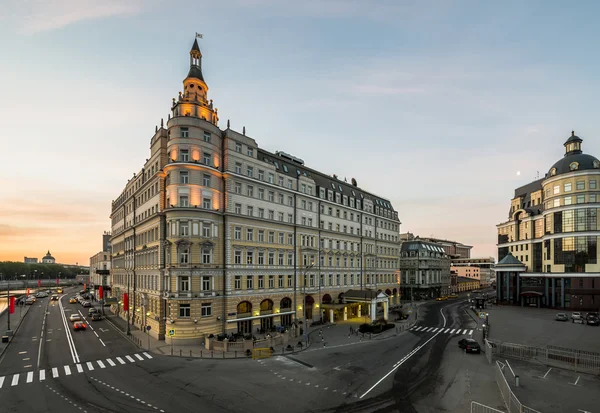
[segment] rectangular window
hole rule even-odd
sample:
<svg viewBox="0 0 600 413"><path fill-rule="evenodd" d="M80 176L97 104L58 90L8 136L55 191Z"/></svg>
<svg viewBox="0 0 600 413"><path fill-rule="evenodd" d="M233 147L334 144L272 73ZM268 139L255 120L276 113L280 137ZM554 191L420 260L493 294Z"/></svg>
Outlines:
<svg viewBox="0 0 600 413"><path fill-rule="evenodd" d="M278 264L279 266L283 266L284 264L284 254L283 252L279 252L278 257Z"/></svg>
<svg viewBox="0 0 600 413"><path fill-rule="evenodd" d="M204 152L203 155L203 164L208 166L212 166L211 158L212 158L211 154L207 152Z"/></svg>
<svg viewBox="0 0 600 413"><path fill-rule="evenodd" d="M258 172L258 179L262 181L263 179L264 181L264 171L259 169Z"/></svg>
<svg viewBox="0 0 600 413"><path fill-rule="evenodd" d="M248 197L252 197L254 196L253 187L251 186L247 186L247 195Z"/></svg>
<svg viewBox="0 0 600 413"><path fill-rule="evenodd" d="M249 147L247 149L247 155L251 157L253 157L254 151L253 153L253 148Z"/></svg>
<svg viewBox="0 0 600 413"><path fill-rule="evenodd" d="M585 203L585 195L577 195L577 204L584 203Z"/></svg>
<svg viewBox="0 0 600 413"><path fill-rule="evenodd" d="M211 141L211 136L210 132L206 131L204 131L203 136L204 141L210 143Z"/></svg>
<svg viewBox="0 0 600 413"><path fill-rule="evenodd" d="M283 275L279 275L278 278L278 286L279 288L283 288L284 284L284 277Z"/></svg>
<svg viewBox="0 0 600 413"><path fill-rule="evenodd" d="M568 196L564 198L564 205L571 205L572 203L572 196Z"/></svg>
<svg viewBox="0 0 600 413"><path fill-rule="evenodd" d="M207 317L212 316L212 304L210 303L202 303L201 308L201 316L203 317Z"/></svg>
<svg viewBox="0 0 600 413"><path fill-rule="evenodd" d="M180 236L189 236L189 223L187 222L181 222L180 225Z"/></svg>
<svg viewBox="0 0 600 413"><path fill-rule="evenodd" d="M589 197L589 201L590 203L594 203L597 202L597 198L596 194L590 194Z"/></svg>
<svg viewBox="0 0 600 413"><path fill-rule="evenodd" d="M264 198L264 189L260 188L258 190L258 199L263 200Z"/></svg>
<svg viewBox="0 0 600 413"><path fill-rule="evenodd" d="M268 281L268 288L272 289L273 287L274 289L274 276L272 275L270 275Z"/></svg>
<svg viewBox="0 0 600 413"><path fill-rule="evenodd" d="M187 171L181 171L179 172L180 182L182 184L188 184L189 182L189 172Z"/></svg>
<svg viewBox="0 0 600 413"><path fill-rule="evenodd" d="M236 163L235 166L235 171L237 174L241 174L242 172L242 164L240 163Z"/></svg>
<svg viewBox="0 0 600 413"><path fill-rule="evenodd" d="M284 195L282 194L278 194L278 202L279 204L283 204L284 202Z"/></svg>
<svg viewBox="0 0 600 413"><path fill-rule="evenodd" d="M237 240L241 240L241 227L235 227L234 230L234 239Z"/></svg>
<svg viewBox="0 0 600 413"><path fill-rule="evenodd" d="M289 178L287 182L288 186L288 189L293 189L293 181L290 179Z"/></svg>
<svg viewBox="0 0 600 413"><path fill-rule="evenodd" d="M269 210L268 213L268 217L270 220L274 220L274 212L273 210Z"/></svg>
<svg viewBox="0 0 600 413"><path fill-rule="evenodd" d="M273 264L274 266L274 259L275 253L271 251L270 250L268 257L268 264L272 266Z"/></svg>
<svg viewBox="0 0 600 413"><path fill-rule="evenodd" d="M249 241L253 241L253 229L249 228L247 229L247 233L246 240Z"/></svg>
<svg viewBox="0 0 600 413"><path fill-rule="evenodd" d="M247 215L250 216L254 216L253 211L253 207L251 206L247 206Z"/></svg>
<svg viewBox="0 0 600 413"><path fill-rule="evenodd" d="M246 288L249 290L252 290L253 288L253 280L252 276L246 276L247 286Z"/></svg>
<svg viewBox="0 0 600 413"><path fill-rule="evenodd" d="M202 251L202 263L205 264L210 264L212 263L212 259L211 249L207 248L203 248Z"/></svg>
<svg viewBox="0 0 600 413"><path fill-rule="evenodd" d="M203 208L206 209L212 209L212 199L210 198L203 198Z"/></svg>
<svg viewBox="0 0 600 413"><path fill-rule="evenodd" d="M189 136L189 131L188 127L181 127L180 130L180 137L183 138L188 138Z"/></svg>
<svg viewBox="0 0 600 413"><path fill-rule="evenodd" d="M559 207L560 205L560 199L554 199L554 205L552 206L556 207Z"/></svg>
<svg viewBox="0 0 600 413"><path fill-rule="evenodd" d="M235 151L239 153L242 153L242 144L236 142L235 145Z"/></svg>
<svg viewBox="0 0 600 413"><path fill-rule="evenodd" d="M597 189L596 182L596 180L590 180L589 183L589 189Z"/></svg>
<svg viewBox="0 0 600 413"><path fill-rule="evenodd" d="M190 316L190 304L179 304L179 317L182 318L189 318Z"/></svg>
<svg viewBox="0 0 600 413"><path fill-rule="evenodd" d="M278 240L279 244L284 244L284 233L278 233Z"/></svg>
<svg viewBox="0 0 600 413"><path fill-rule="evenodd" d="M265 264L264 257L264 252L260 251L258 253L258 265L263 265Z"/></svg>
<svg viewBox="0 0 600 413"><path fill-rule="evenodd" d="M241 211L242 207L241 204L236 203L234 208L234 212L237 214L241 214L243 212Z"/></svg>
<svg viewBox="0 0 600 413"><path fill-rule="evenodd" d="M270 173L269 173L268 177L268 181L270 184L274 184L274 174Z"/></svg>
<svg viewBox="0 0 600 413"><path fill-rule="evenodd" d="M259 218L264 218L265 216L264 212L265 212L263 208L259 208L258 210L258 214Z"/></svg>
<svg viewBox="0 0 600 413"><path fill-rule="evenodd" d="M284 178L281 176L278 177L278 182L279 186L283 186L284 184Z"/></svg>
<svg viewBox="0 0 600 413"><path fill-rule="evenodd" d="M260 289L264 289L264 277L263 275L259 275L258 278L258 288Z"/></svg>
<svg viewBox="0 0 600 413"><path fill-rule="evenodd" d="M577 181L576 184L576 189L579 190L584 190L585 188L585 181Z"/></svg>
<svg viewBox="0 0 600 413"><path fill-rule="evenodd" d="M189 150L182 150L184 149L180 150L180 160L183 162L188 162L189 160Z"/></svg>
<svg viewBox="0 0 600 413"><path fill-rule="evenodd" d="M287 264L288 266L292 266L293 264L293 255L292 253L288 253L287 260Z"/></svg>
<svg viewBox="0 0 600 413"><path fill-rule="evenodd" d="M235 276L234 283L234 288L237 290L241 289L241 276Z"/></svg>
<svg viewBox="0 0 600 413"><path fill-rule="evenodd" d="M570 183L565 183L564 186L564 192L570 192L572 189L572 184Z"/></svg>
<svg viewBox="0 0 600 413"><path fill-rule="evenodd" d="M242 253L240 250L236 250L234 253L234 264L241 264L242 262Z"/></svg>
<svg viewBox="0 0 600 413"><path fill-rule="evenodd" d="M189 197L186 195L180 195L179 198L179 206L182 207L189 207Z"/></svg>
<svg viewBox="0 0 600 413"><path fill-rule="evenodd" d="M555 187L554 185L553 192L555 195L560 193L560 186L556 185Z"/></svg>
<svg viewBox="0 0 600 413"><path fill-rule="evenodd" d="M246 254L246 264L249 265L253 265L254 263L254 256L253 251L247 251Z"/></svg>
<svg viewBox="0 0 600 413"><path fill-rule="evenodd" d="M284 220L284 213L280 212L278 214L278 220L281 222L285 221Z"/></svg>
<svg viewBox="0 0 600 413"><path fill-rule="evenodd" d="M203 177L203 186L208 187L210 187L211 181L211 175L207 174L204 174Z"/></svg>
<svg viewBox="0 0 600 413"><path fill-rule="evenodd" d="M235 185L235 186L234 190L236 194L241 194L242 187L241 183L236 182Z"/></svg>
<svg viewBox="0 0 600 413"><path fill-rule="evenodd" d="M288 240L287 244L289 245L293 245L293 234L289 233L288 234Z"/></svg>
<svg viewBox="0 0 600 413"><path fill-rule="evenodd" d="M180 279L179 286L179 290L182 291L189 291L190 289L190 277L188 276L183 276L178 278Z"/></svg>
<svg viewBox="0 0 600 413"><path fill-rule="evenodd" d="M274 243L274 239L275 233L271 231L269 231L268 236L268 242L270 243Z"/></svg>
<svg viewBox="0 0 600 413"><path fill-rule="evenodd" d="M252 178L253 176L253 167L249 166L247 168L247 176Z"/></svg>
<svg viewBox="0 0 600 413"><path fill-rule="evenodd" d="M200 278L202 279L201 283L202 291L210 291L211 289L211 280L209 276L204 276Z"/></svg>
<svg viewBox="0 0 600 413"><path fill-rule="evenodd" d="M264 230L258 230L258 242L264 243L265 238L265 234Z"/></svg>
<svg viewBox="0 0 600 413"><path fill-rule="evenodd" d="M268 201L270 202L274 202L274 193L273 191L269 191L268 194Z"/></svg>

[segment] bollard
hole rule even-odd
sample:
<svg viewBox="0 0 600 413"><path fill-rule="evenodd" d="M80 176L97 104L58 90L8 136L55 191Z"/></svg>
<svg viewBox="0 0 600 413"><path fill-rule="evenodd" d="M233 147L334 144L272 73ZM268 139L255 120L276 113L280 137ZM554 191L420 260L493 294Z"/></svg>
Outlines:
<svg viewBox="0 0 600 413"><path fill-rule="evenodd" d="M192 357L192 350L190 350L190 357Z"/></svg>
<svg viewBox="0 0 600 413"><path fill-rule="evenodd" d="M200 358L204 357L203 356L203 351L201 350L200 354Z"/></svg>
<svg viewBox="0 0 600 413"><path fill-rule="evenodd" d="M520 379L518 375L515 375L515 383L516 387L519 387L520 381Z"/></svg>
<svg viewBox="0 0 600 413"><path fill-rule="evenodd" d="M180 349L180 358L182 355L182 349Z"/></svg>

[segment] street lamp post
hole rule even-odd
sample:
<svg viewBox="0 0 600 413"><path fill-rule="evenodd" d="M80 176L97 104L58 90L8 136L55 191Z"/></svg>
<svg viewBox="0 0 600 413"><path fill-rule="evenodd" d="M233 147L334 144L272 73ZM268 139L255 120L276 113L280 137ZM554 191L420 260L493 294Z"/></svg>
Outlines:
<svg viewBox="0 0 600 413"><path fill-rule="evenodd" d="M304 335L305 347L309 346L308 345L308 320L307 316L306 299L306 274L310 269L314 267L314 262L311 262L311 264L305 268L303 276L304 284L303 308L304 312Z"/></svg>
<svg viewBox="0 0 600 413"><path fill-rule="evenodd" d="M8 306L7 319L7 335L11 335L10 320L10 313L11 315L10 308L10 279L8 280L7 293L7 302Z"/></svg>
<svg viewBox="0 0 600 413"><path fill-rule="evenodd" d="M129 335L131 334L130 327L130 310L131 306L129 302L130 286L129 272L127 270L126 274L127 278L127 304L127 327L126 334Z"/></svg>

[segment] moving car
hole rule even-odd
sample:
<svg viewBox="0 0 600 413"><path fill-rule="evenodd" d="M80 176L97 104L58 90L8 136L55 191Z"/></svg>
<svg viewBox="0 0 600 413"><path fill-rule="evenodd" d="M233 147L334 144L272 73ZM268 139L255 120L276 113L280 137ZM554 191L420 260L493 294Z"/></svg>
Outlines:
<svg viewBox="0 0 600 413"><path fill-rule="evenodd" d="M58 301L58 296L56 295L52 295L51 300L54 301Z"/></svg>
<svg viewBox="0 0 600 413"><path fill-rule="evenodd" d="M447 297L450 299L453 299L458 298L458 295L456 294L451 294Z"/></svg>
<svg viewBox="0 0 600 413"><path fill-rule="evenodd" d="M63 293L63 289L62 288L58 288L57 291L58 294L62 294Z"/></svg>
<svg viewBox="0 0 600 413"><path fill-rule="evenodd" d="M587 314L586 319L588 325L600 326L600 318L597 312L591 312Z"/></svg>
<svg viewBox="0 0 600 413"><path fill-rule="evenodd" d="M467 352L473 352L480 353L481 349L480 345L479 344L476 340L469 338L465 338L467 339L463 339L458 342L459 348L463 349Z"/></svg>
<svg viewBox="0 0 600 413"><path fill-rule="evenodd" d="M96 312L91 315L91 319L94 321L101 320L102 318L102 317L101 313L97 312Z"/></svg>
<svg viewBox="0 0 600 413"><path fill-rule="evenodd" d="M448 299L449 298L445 296L441 296L441 297L436 298L436 301L444 301Z"/></svg>
<svg viewBox="0 0 600 413"><path fill-rule="evenodd" d="M555 320L558 321L562 321L566 322L569 319L567 314L565 313L558 313L556 316Z"/></svg>
<svg viewBox="0 0 600 413"><path fill-rule="evenodd" d="M25 304L30 305L34 304L36 301L35 297L31 296L28 296L26 299Z"/></svg>
<svg viewBox="0 0 600 413"><path fill-rule="evenodd" d="M573 323L578 323L583 324L583 317L581 313L579 312L572 312L571 316L572 322Z"/></svg>
<svg viewBox="0 0 600 413"><path fill-rule="evenodd" d="M88 316L92 316L93 314L98 312L98 309L97 309L93 307L91 308L89 308L88 312Z"/></svg>
<svg viewBox="0 0 600 413"><path fill-rule="evenodd" d="M74 297L73 297L69 299L69 303L71 303L72 304L77 303L77 299Z"/></svg>
<svg viewBox="0 0 600 413"><path fill-rule="evenodd" d="M73 325L73 329L77 331L78 330L86 330L86 325L84 322L80 321L75 321Z"/></svg>
<svg viewBox="0 0 600 413"><path fill-rule="evenodd" d="M81 321L81 316L78 314L71 314L69 318L71 322L80 321Z"/></svg>

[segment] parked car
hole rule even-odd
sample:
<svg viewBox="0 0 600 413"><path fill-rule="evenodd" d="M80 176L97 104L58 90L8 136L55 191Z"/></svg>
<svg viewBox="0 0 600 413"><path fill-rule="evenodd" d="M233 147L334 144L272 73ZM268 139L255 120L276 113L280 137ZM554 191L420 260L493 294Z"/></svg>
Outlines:
<svg viewBox="0 0 600 413"><path fill-rule="evenodd" d="M95 312L91 315L91 319L94 321L101 320L102 318L102 317L101 313L97 312Z"/></svg>
<svg viewBox="0 0 600 413"><path fill-rule="evenodd" d="M600 326L600 318L597 312L591 312L587 314L586 319L588 325Z"/></svg>
<svg viewBox="0 0 600 413"><path fill-rule="evenodd" d="M92 316L93 314L98 312L98 310L96 308L92 307L93 308L89 308L88 312L88 316Z"/></svg>
<svg viewBox="0 0 600 413"><path fill-rule="evenodd" d="M583 317L581 313L579 312L572 312L571 316L572 322L573 323L578 323L583 324Z"/></svg>
<svg viewBox="0 0 600 413"><path fill-rule="evenodd" d="M81 303L83 307L91 307L91 302L89 301L82 301Z"/></svg>
<svg viewBox="0 0 600 413"><path fill-rule="evenodd" d="M555 320L557 321L561 321L565 322L569 320L568 315L565 313L558 313L556 316Z"/></svg>
<svg viewBox="0 0 600 413"><path fill-rule="evenodd" d="M467 339L463 339L458 342L459 348L463 349L467 352L474 352L479 353L481 352L481 348L478 342L474 339L470 338L465 338Z"/></svg>

